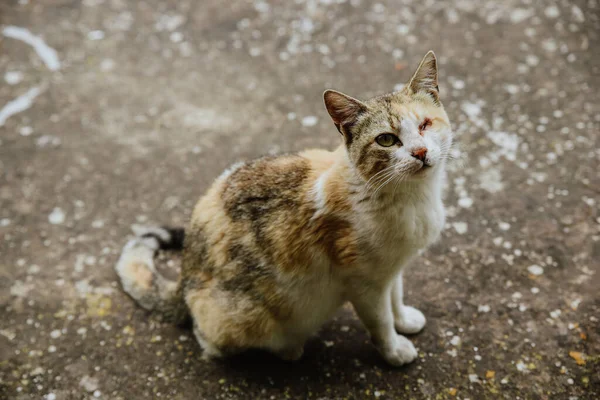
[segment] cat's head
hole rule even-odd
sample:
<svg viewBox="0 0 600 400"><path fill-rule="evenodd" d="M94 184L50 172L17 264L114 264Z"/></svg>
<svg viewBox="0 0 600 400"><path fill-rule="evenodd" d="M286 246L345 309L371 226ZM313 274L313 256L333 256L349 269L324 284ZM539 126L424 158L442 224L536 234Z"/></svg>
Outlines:
<svg viewBox="0 0 600 400"><path fill-rule="evenodd" d="M452 133L447 115L439 99L437 63L434 53L430 51L425 56L408 84L400 91L370 99L364 102L336 91L328 90L324 93L325 105L335 125L343 136L350 160L365 180L371 179L384 181L392 176L396 179L409 180L422 179L432 175L432 172L444 165L452 144Z"/></svg>

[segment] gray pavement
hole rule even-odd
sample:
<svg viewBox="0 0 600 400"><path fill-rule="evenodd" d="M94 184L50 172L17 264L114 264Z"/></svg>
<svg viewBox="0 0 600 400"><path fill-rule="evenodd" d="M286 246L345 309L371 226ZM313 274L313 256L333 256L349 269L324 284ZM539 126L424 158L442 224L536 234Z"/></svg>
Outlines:
<svg viewBox="0 0 600 400"><path fill-rule="evenodd" d="M600 397L600 124L599 65L600 6L598 0L556 1L395 1L339 0L247 1L3 0L0 4L0 278L0 399L369 399L596 399ZM233 162L269 153L338 145L339 135L323 109L322 90L332 87L362 99L391 90L405 82L427 49L436 51L440 65L440 90L457 135L456 160L451 166L447 197L449 220L441 241L419 259L407 274L409 303L423 309L429 320L424 332L412 337L421 354L414 364L395 370L383 364L351 310L345 309L307 344L303 360L287 365L259 352L216 363L204 362L189 330L165 324L139 308L121 291L112 268L134 222L153 222L183 225L195 202L220 171Z"/></svg>

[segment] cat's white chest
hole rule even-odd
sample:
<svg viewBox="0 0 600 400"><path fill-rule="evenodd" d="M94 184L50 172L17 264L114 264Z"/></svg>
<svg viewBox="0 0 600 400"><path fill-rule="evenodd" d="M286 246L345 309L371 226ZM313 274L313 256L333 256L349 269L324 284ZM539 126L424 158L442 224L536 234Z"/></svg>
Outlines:
<svg viewBox="0 0 600 400"><path fill-rule="evenodd" d="M429 198L422 201L410 201L388 210L375 218L371 223L371 231L369 235L372 247L377 249L377 261L373 260L380 264L380 268L389 269L396 269L401 267L417 255L420 250L427 247L437 240L444 226L445 220L445 211L441 199Z"/></svg>
<svg viewBox="0 0 600 400"><path fill-rule="evenodd" d="M435 241L443 228L445 219L445 212L441 200L437 201L425 201L421 203L417 202L407 204L398 212L395 220L396 224L390 228L396 229L396 236L401 237L401 241L409 243L417 247L422 248L426 247Z"/></svg>

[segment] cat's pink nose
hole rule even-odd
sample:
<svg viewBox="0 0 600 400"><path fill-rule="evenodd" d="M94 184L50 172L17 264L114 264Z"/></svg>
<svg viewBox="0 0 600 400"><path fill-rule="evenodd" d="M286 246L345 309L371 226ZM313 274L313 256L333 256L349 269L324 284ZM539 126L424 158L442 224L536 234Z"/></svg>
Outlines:
<svg viewBox="0 0 600 400"><path fill-rule="evenodd" d="M421 147L421 148L414 149L411 153L412 156L418 159L423 162L425 162L426 154L427 154L427 150L425 147Z"/></svg>

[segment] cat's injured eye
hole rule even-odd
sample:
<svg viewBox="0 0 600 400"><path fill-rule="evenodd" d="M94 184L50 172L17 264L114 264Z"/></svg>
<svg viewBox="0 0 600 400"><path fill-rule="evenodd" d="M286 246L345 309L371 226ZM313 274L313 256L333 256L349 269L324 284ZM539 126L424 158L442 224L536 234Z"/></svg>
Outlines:
<svg viewBox="0 0 600 400"><path fill-rule="evenodd" d="M428 118L425 118L423 122L419 125L419 132L422 136L425 130L432 125L432 120Z"/></svg>
<svg viewBox="0 0 600 400"><path fill-rule="evenodd" d="M376 141L379 145L385 147L389 147L395 144L400 142L399 138L396 136L392 134L386 133L387 134L382 134L378 136L377 135Z"/></svg>

